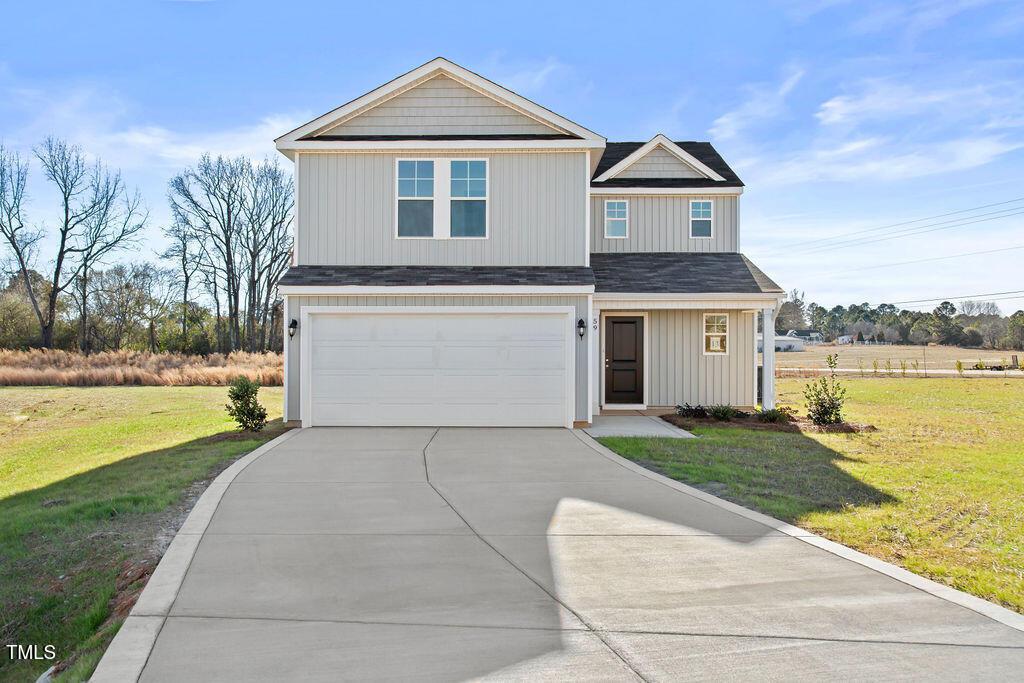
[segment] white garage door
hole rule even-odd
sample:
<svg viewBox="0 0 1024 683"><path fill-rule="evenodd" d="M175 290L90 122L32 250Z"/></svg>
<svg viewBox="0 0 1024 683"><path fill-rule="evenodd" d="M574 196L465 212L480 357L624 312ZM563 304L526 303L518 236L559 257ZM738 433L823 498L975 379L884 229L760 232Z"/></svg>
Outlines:
<svg viewBox="0 0 1024 683"><path fill-rule="evenodd" d="M309 425L571 426L573 397L572 318L565 309L532 309L420 310L404 308L338 312L310 310L305 327L304 379L306 394L304 422Z"/></svg>

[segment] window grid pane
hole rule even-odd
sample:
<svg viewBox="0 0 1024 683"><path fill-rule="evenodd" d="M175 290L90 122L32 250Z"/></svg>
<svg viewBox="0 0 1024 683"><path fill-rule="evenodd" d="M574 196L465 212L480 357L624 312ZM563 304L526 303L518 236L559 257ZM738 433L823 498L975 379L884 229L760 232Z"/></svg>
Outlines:
<svg viewBox="0 0 1024 683"><path fill-rule="evenodd" d="M433 161L408 161L398 161L398 197L412 197L433 198Z"/></svg>

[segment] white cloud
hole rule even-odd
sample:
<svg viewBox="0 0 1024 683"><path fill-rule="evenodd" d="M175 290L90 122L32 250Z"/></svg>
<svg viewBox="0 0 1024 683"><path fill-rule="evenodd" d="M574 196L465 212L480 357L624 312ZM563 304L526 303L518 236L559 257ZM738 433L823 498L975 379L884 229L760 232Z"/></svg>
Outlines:
<svg viewBox="0 0 1024 683"><path fill-rule="evenodd" d="M801 68L792 65L787 68L781 81L776 84L761 83L749 85L744 88L747 94L747 99L736 108L718 117L713 123L709 133L715 140L729 140L737 137L746 130L760 122L775 119L785 113L785 105L786 99L803 77L806 72Z"/></svg>

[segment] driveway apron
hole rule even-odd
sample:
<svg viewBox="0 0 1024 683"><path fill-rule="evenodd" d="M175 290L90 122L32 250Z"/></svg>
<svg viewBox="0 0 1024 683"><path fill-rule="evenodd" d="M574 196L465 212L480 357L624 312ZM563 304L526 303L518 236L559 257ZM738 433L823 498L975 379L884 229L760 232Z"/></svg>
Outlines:
<svg viewBox="0 0 1024 683"><path fill-rule="evenodd" d="M605 680L962 678L1004 680L1024 670L1024 633L623 467L565 429L314 428L305 430L254 461L228 486L195 554L144 669L141 680L431 680L494 679Z"/></svg>

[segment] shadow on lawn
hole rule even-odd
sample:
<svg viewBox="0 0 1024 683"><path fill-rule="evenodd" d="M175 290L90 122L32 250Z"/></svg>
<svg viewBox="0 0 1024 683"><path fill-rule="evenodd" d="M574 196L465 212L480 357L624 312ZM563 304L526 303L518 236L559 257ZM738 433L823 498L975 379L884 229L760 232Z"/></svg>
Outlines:
<svg viewBox="0 0 1024 683"><path fill-rule="evenodd" d="M702 438L682 440L607 438L600 441L622 455L652 470L736 503L753 508L787 522L795 523L808 513L838 511L851 507L871 507L897 502L897 498L862 481L848 471L848 465L862 462L830 448L802 433L708 426L694 430Z"/></svg>
<svg viewBox="0 0 1024 683"><path fill-rule="evenodd" d="M228 431L128 457L37 488L0 499L0 643L44 643L57 645L58 659L65 659L97 632L118 602L123 564L155 565L164 548L208 482L239 457L287 430L280 420L274 420L259 434ZM0 675L12 664L6 656L0 659ZM46 669L52 662L39 662L38 670Z"/></svg>

